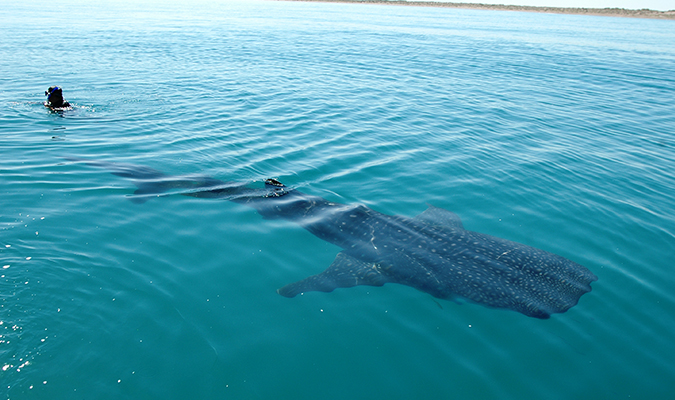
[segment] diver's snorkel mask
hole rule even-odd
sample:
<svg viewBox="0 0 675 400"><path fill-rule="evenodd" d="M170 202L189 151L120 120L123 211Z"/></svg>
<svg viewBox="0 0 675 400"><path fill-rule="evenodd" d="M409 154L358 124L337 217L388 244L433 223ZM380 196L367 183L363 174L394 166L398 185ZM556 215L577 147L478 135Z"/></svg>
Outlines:
<svg viewBox="0 0 675 400"><path fill-rule="evenodd" d="M53 86L55 87L51 87L46 91L45 92L45 96L50 96L55 92L60 90L61 89L57 86Z"/></svg>

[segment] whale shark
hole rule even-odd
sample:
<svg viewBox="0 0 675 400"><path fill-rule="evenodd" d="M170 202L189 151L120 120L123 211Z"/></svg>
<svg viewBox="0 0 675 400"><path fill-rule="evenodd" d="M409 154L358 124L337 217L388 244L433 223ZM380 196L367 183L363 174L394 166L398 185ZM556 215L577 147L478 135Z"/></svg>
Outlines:
<svg viewBox="0 0 675 400"><path fill-rule="evenodd" d="M437 298L459 302L466 301L493 308L512 310L533 318L546 319L555 313L563 313L578 303L582 295L591 291L590 283L599 279L585 267L561 256L523 244L465 229L459 216L450 211L432 206L413 218L384 214L362 205L340 204L290 188L275 179L267 179L256 188L254 183L228 182L201 175L171 176L151 168L141 166L68 158L72 161L82 161L90 165L105 168L113 174L132 179L138 188L129 199L141 203L153 197L178 194L200 198L224 199L254 208L264 219L284 219L294 222L317 237L341 248L332 264L322 272L282 287L276 291L282 296L291 298L306 292L325 292L362 285L377 286L393 283L409 286Z"/></svg>

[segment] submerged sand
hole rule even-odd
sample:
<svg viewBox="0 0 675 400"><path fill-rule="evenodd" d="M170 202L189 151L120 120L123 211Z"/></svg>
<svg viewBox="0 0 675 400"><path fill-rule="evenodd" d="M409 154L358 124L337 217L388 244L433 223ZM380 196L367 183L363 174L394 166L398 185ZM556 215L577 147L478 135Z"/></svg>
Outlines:
<svg viewBox="0 0 675 400"><path fill-rule="evenodd" d="M436 7L470 9L515 11L566 14L606 16L638 18L667 19L675 20L675 10L665 11L661 11L646 9L635 10L631 9L615 8L572 8L550 7L520 6L483 4L479 3L454 3L440 2L418 1L394 1L372 0L280 0L286 1L326 2L335 3L385 4L390 5L413 6Z"/></svg>

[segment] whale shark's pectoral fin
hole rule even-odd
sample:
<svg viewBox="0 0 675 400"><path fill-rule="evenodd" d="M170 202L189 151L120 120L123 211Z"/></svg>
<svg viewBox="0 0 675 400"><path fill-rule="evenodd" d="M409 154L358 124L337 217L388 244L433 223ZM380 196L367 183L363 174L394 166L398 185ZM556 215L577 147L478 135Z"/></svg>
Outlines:
<svg viewBox="0 0 675 400"><path fill-rule="evenodd" d="M343 252L339 252L334 261L326 270L319 274L311 276L303 280L284 286L276 291L284 297L294 297L301 293L312 291L330 292L337 288L347 288L360 285L381 286L389 281L387 276L383 275L381 270L379 264L367 263L350 256Z"/></svg>
<svg viewBox="0 0 675 400"><path fill-rule="evenodd" d="M464 229L462 222L459 216L453 212L437 207L431 205L422 213L413 218L419 220L431 225L460 229Z"/></svg>

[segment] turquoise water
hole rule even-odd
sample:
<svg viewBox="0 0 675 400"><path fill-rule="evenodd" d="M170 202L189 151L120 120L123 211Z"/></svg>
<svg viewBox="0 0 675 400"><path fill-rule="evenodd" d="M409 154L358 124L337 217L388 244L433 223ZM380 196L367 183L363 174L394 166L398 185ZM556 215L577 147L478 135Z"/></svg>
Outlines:
<svg viewBox="0 0 675 400"><path fill-rule="evenodd" d="M405 399L670 399L675 388L675 276L672 272L675 253L675 24L669 21L386 6L268 2L118 3L104 6L70 1L4 5L0 60L0 398L15 399ZM248 207L224 201L168 196L137 204L128 200L135 188L129 180L63 157L79 157L147 166L172 174L195 174L248 182L274 177L307 193L344 203L361 203L386 214L417 215L430 204L457 212L466 228L534 246L582 263L600 278L577 306L546 321L511 312L439 300L406 286L362 287L284 298L275 289L326 269L340 250L287 221L264 220ZM75 109L57 115L44 109L42 92L58 84Z"/></svg>

